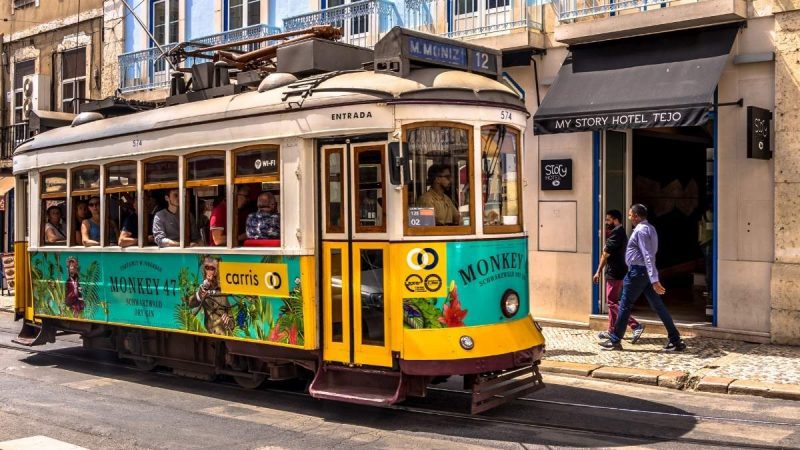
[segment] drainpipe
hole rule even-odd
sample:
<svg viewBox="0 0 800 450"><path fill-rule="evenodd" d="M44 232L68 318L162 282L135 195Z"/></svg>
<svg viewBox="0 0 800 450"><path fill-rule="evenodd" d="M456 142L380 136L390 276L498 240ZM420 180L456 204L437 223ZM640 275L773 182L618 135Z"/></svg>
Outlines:
<svg viewBox="0 0 800 450"><path fill-rule="evenodd" d="M5 94L5 82L7 74L10 74L9 68L7 64L8 57L5 53L4 33L0 33L0 93ZM8 105L5 99L1 99L0 110L0 128L6 124L6 112Z"/></svg>

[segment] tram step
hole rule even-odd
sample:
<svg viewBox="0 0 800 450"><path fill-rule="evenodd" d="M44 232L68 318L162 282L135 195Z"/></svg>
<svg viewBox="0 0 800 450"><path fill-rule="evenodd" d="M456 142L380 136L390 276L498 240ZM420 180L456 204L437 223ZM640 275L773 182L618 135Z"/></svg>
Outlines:
<svg viewBox="0 0 800 450"><path fill-rule="evenodd" d="M493 378L479 377L473 386L471 413L478 414L536 391L545 387L537 365L533 365L503 373Z"/></svg>
<svg viewBox="0 0 800 450"><path fill-rule="evenodd" d="M393 372L336 366L327 366L323 365L318 370L314 379L309 387L310 394L315 398L334 400L351 403L379 406L391 405L405 400L406 392L406 385L401 374L397 372Z"/></svg>
<svg viewBox="0 0 800 450"><path fill-rule="evenodd" d="M55 342L56 333L56 329L47 323L46 322L40 325L25 321L21 330L17 338L12 340L12 342L22 345L29 346L37 346Z"/></svg>

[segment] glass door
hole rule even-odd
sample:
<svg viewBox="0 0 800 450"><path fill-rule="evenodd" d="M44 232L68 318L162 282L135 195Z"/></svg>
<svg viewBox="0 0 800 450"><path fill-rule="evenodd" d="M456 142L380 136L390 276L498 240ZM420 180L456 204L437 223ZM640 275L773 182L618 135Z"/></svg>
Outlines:
<svg viewBox="0 0 800 450"><path fill-rule="evenodd" d="M389 310L385 303L384 284L388 278L388 238L386 234L386 145L370 144L348 144L324 146L321 150L322 209L323 301L323 356L326 361L389 367L392 363L389 336Z"/></svg>
<svg viewBox="0 0 800 450"><path fill-rule="evenodd" d="M631 154L629 150L632 138L631 130L619 131L610 130L605 132L604 145L604 151L602 157L602 196L599 227L600 241L600 247L598 251L602 253L608 231L605 224L606 212L612 210L617 210L622 213L623 223L627 223L627 210L630 203L631 193L630 167L631 163ZM599 294L600 311L604 313L608 311L605 297L607 291L601 287Z"/></svg>

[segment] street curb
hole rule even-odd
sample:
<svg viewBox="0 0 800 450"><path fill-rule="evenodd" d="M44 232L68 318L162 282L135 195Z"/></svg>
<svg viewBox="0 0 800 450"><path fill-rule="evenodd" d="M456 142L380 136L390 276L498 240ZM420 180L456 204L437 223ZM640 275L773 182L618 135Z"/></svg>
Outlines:
<svg viewBox="0 0 800 450"><path fill-rule="evenodd" d="M540 367L542 372L549 373L573 375L607 380L628 382L662 387L679 390L738 395L747 395L800 401L800 385L788 384L765 383L757 381L710 376L706 376L699 379L692 388L688 382L690 373L681 371L663 371L647 369L603 366L596 364L587 364L547 360L542 360Z"/></svg>

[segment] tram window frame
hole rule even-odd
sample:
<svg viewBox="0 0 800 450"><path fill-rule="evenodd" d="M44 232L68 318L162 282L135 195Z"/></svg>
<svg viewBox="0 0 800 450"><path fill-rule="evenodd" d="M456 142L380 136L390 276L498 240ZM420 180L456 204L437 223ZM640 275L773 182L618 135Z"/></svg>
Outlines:
<svg viewBox="0 0 800 450"><path fill-rule="evenodd" d="M331 147L325 149L325 171L326 185L324 190L326 210L325 212L326 222L326 232L332 234L340 234L345 233L345 220L344 201L343 197L344 193L344 147ZM331 155L338 155L338 179L333 179L331 159ZM338 183L338 202L333 202L333 191L332 187L334 183ZM332 222L333 211L337 212L339 221L336 223ZM335 208L333 204L339 204Z"/></svg>
<svg viewBox="0 0 800 450"><path fill-rule="evenodd" d="M419 197L427 191L427 176L428 164L419 165L417 158L411 145L408 146L409 157L416 173L424 175L415 177L414 183L422 186L422 192L413 201L413 205L409 202L411 195L411 186L403 186L403 227L405 236L432 236L455 235L475 235L475 211L476 207L474 170L475 166L474 149L474 129L472 125L457 122L439 121L430 121L428 122L420 122L404 125L402 129L402 141L408 143L408 138L411 131L421 128L451 128L463 130L467 133L466 142L468 146L466 150L468 179L466 200L469 207L469 224L464 224L462 219L462 225L442 225L419 227L409 227L409 209L415 205ZM452 180L457 180L459 170L450 167ZM451 184L451 189L457 189L458 184Z"/></svg>
<svg viewBox="0 0 800 450"><path fill-rule="evenodd" d="M517 128L502 124L490 124L481 127L481 164L479 169L481 170L481 189L482 217L484 233L489 234L515 233L522 232L523 226L523 210L524 206L522 200L522 178L521 137L521 133ZM509 190L501 190L498 217L502 223L498 224L487 224L487 212L486 208L487 202L483 198L484 189L488 190L488 185L484 179L485 168L487 164L486 159L486 145L487 141L484 140L484 131L493 128L503 129L514 138L513 148L516 162L516 201L517 205L516 224L503 224L504 217L515 216L510 214L503 215L503 209L508 201L508 194ZM494 164L498 170L501 166L501 162L499 161ZM505 173L499 172L501 180L505 178ZM504 195L506 197L506 201L501 200ZM498 153L503 153L501 148Z"/></svg>
<svg viewBox="0 0 800 450"><path fill-rule="evenodd" d="M354 220L356 233L386 233L386 222L386 145L366 145L368 146L354 147L353 157L355 162L354 169L354 205L353 210L355 214ZM362 189L362 176L361 171L362 167L359 159L362 154L368 152L377 152L380 158L380 164L378 168L378 181L367 183L380 185L380 188L366 188ZM367 190L375 191L380 190L379 196L374 200L376 201L375 210L376 219L380 218L380 225L362 225L362 220L369 220L369 218L363 216L365 211L362 205L361 192Z"/></svg>
<svg viewBox="0 0 800 450"><path fill-rule="evenodd" d="M216 188L212 206L209 212L210 214L216 206L227 198L226 173L226 152L222 150L207 150L184 155L184 179L185 203L186 207L184 213L185 225L182 231L186 242L192 243L191 234L191 229L193 225L197 228L200 239L200 246L207 247L216 247L223 248L228 245L213 245L210 228L201 226L201 216L204 211L194 210L194 221L192 216L198 189ZM198 160L206 157L216 157L222 159L222 173L217 176L193 178L190 170L193 161ZM206 234L202 231L206 228Z"/></svg>
<svg viewBox="0 0 800 450"><path fill-rule="evenodd" d="M281 181L282 163L280 145L272 144L260 144L234 149L232 153L232 166L234 203L228 206L229 217L227 225L233 224L227 232L234 247L243 247L250 248L257 247L278 248L282 247L284 232L283 210L281 200L283 190ZM280 220L278 246L270 245L254 245L251 239L240 239L239 229L246 231L246 224L240 224L240 215L237 207L239 188L244 185L250 186L248 201L257 201L257 197L263 192L271 192L276 199L278 215ZM239 158L242 154L258 151L276 151L276 173L264 174L248 174L239 175ZM258 185L260 192L254 192L252 188ZM270 185L275 186L265 190ZM258 211L257 208L250 213ZM245 221L249 214L244 217ZM247 207L246 203L243 207Z"/></svg>
<svg viewBox="0 0 800 450"><path fill-rule="evenodd" d="M150 216L151 211L141 211L140 214L145 214L143 222L143 228L140 233L145 232L147 233L142 241L144 247L151 247L160 248L154 240L150 241L153 236L152 229L155 214L163 208L154 208L158 206L168 207L168 205L164 205L164 197L173 189L178 190L180 196L179 177L180 179L180 160L178 156L172 155L162 155L149 158L142 161L142 192L144 209L147 209L148 198L157 204L152 207L152 219ZM175 180L169 181L147 182L148 165L154 163L173 159L176 163ZM179 210L177 215L180 217L181 212L179 204Z"/></svg>
<svg viewBox="0 0 800 450"><path fill-rule="evenodd" d="M69 180L68 188L72 211L71 210L70 218L77 228L72 233L75 242L71 242L69 246L88 247L98 247L102 246L103 232L103 222L102 211L104 206L104 202L101 195L101 180L103 176L100 165L96 164L88 164L71 168L69 171ZM82 224L84 219L79 223L74 221L77 217L77 205L85 200L87 207L87 211L91 214L89 203L93 197L98 197L98 215L97 222L100 229L100 234L99 239L88 242L83 238L82 231ZM88 169L97 169L97 187L81 188L75 189L75 177L81 172Z"/></svg>
<svg viewBox="0 0 800 450"><path fill-rule="evenodd" d="M105 246L118 247L138 247L140 244L138 229L139 206L138 205L138 178L139 174L138 165L138 161L132 160L125 160L123 161L116 161L105 165L103 175L105 179L104 190L105 212L107 219L104 224L106 229L105 242ZM113 202L109 201L111 196L116 196L121 197L126 194L132 194L132 198L135 205L134 211L128 214L136 214L135 218L137 222L137 243L125 246L120 246L119 241L124 222L120 211L115 215L111 210ZM127 184L111 185L112 168L122 166L133 166L133 179L131 184L130 178ZM112 242L111 223L115 216L117 217L117 227L115 235L116 239ZM120 201L116 197L114 201Z"/></svg>
<svg viewBox="0 0 800 450"><path fill-rule="evenodd" d="M40 234L40 246L51 246L60 247L69 245L70 229L69 225L71 217L68 214L68 186L69 174L66 169L54 169L39 173L39 178L40 182L39 187L40 191L39 195L40 199ZM47 243L46 236L47 210L51 206L58 206L62 208L62 219L64 223L64 233L66 238L64 243ZM58 174L61 174L64 181L62 190L53 191L47 192L45 186L47 178L52 177L56 178ZM55 205L54 202L61 202L60 205Z"/></svg>

